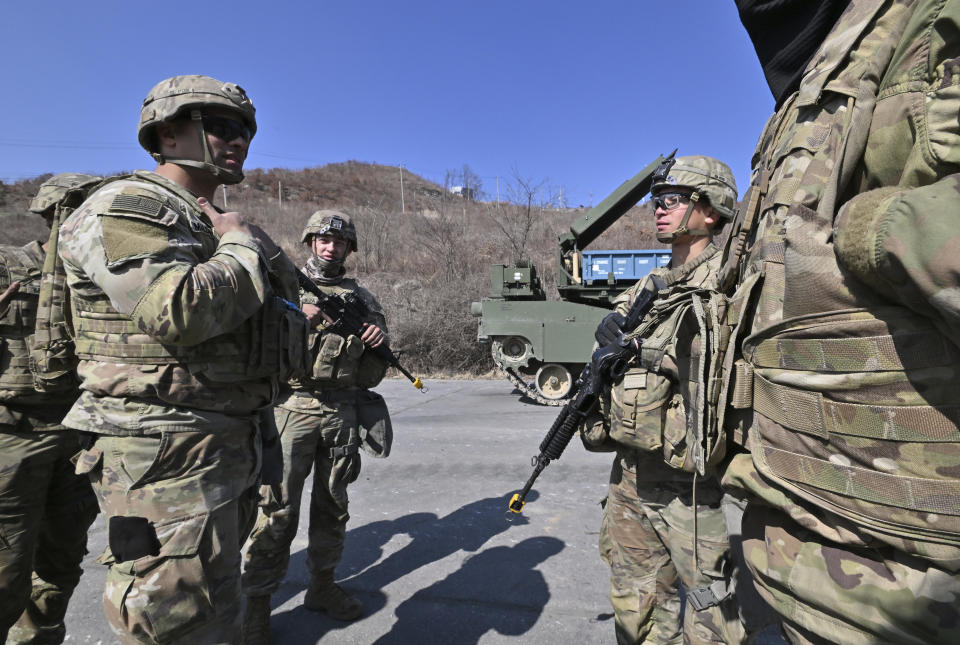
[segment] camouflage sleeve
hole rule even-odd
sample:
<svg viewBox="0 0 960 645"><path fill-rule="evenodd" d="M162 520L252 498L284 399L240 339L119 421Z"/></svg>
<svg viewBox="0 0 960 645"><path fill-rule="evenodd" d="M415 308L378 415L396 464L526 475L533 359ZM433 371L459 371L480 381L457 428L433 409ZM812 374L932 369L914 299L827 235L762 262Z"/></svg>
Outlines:
<svg viewBox="0 0 960 645"><path fill-rule="evenodd" d="M166 344L188 346L198 344L235 328L260 308L271 291L261 246L251 235L237 231L229 232L217 240L212 230L203 231L184 221L186 215L163 212L153 217L117 211L110 206L116 191L102 191L89 200L65 222L61 232L60 251L69 272L83 277L104 293L118 312L130 316L143 331ZM71 288L85 288L81 279L72 281Z"/></svg>
<svg viewBox="0 0 960 645"><path fill-rule="evenodd" d="M835 248L839 261L858 278L886 296L936 320L955 342L960 343L960 258L956 245L958 238L955 213L960 209L960 175L950 175L933 184L914 189L881 188L858 195L845 204L835 220Z"/></svg>
<svg viewBox="0 0 960 645"><path fill-rule="evenodd" d="M956 342L960 344L960 255L957 251L957 212L960 207L960 175L954 174L960 166L960 124L956 118L960 105L955 38L916 36L929 32L933 23L933 34L956 34L960 28L960 0L937 3L936 10L916 10L887 72L874 113L864 159L870 185L889 186L858 194L841 207L834 224L836 258L853 274L885 296L930 318Z"/></svg>

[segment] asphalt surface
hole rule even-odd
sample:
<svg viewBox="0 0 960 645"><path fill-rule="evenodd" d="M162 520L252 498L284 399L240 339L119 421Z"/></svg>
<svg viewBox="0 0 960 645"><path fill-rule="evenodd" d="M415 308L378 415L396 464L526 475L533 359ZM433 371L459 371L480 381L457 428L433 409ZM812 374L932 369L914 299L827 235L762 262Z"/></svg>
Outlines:
<svg viewBox="0 0 960 645"><path fill-rule="evenodd" d="M551 464L538 479L522 515L506 514L509 497L521 487L531 472L530 459L559 410L525 402L505 380L427 382L429 393L420 394L405 380L387 380L377 389L389 403L396 437L389 459L364 458L362 474L350 488L350 519L344 556L336 576L341 585L359 596L368 610L364 618L347 624L305 610L301 605L309 577L306 568L306 521L301 521L286 581L273 599L272 642L287 644L475 644L520 643L538 645L615 643L612 611L607 597L608 571L596 547L611 455L586 453L575 439L561 459ZM99 518L90 533L90 552L67 618L67 643L118 643L103 619L101 599L106 569L93 561L106 545L105 525Z"/></svg>

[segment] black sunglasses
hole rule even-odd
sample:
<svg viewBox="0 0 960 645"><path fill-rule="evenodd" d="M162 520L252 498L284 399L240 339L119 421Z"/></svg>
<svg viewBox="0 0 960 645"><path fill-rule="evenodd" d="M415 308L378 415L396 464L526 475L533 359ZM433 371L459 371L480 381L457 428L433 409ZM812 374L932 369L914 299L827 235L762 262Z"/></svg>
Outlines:
<svg viewBox="0 0 960 645"><path fill-rule="evenodd" d="M246 142L250 142L251 136L250 128L241 122L231 118L214 115L204 114L201 119L205 132L212 135L225 142L232 141L239 137L243 138Z"/></svg>

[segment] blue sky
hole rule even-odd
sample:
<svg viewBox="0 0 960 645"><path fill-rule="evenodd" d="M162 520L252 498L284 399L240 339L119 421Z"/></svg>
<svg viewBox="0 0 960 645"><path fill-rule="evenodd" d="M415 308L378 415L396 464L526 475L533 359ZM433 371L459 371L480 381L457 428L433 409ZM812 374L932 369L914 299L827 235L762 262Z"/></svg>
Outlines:
<svg viewBox="0 0 960 645"><path fill-rule="evenodd" d="M113 172L154 166L137 144L135 132L140 103L152 84L171 75L201 73L244 86L257 107L259 128L246 167L307 167L353 159L405 167L434 181L466 163L480 176L488 193L513 173L561 188L569 205L595 203L660 153L710 154L730 163L742 191L747 185L750 153L774 104L732 0L595 0L588 2L533 0L425 0L205 1L144 3L108 0L80 3L7 1L0 30L4 90L0 108L0 179L10 181L47 172Z"/></svg>

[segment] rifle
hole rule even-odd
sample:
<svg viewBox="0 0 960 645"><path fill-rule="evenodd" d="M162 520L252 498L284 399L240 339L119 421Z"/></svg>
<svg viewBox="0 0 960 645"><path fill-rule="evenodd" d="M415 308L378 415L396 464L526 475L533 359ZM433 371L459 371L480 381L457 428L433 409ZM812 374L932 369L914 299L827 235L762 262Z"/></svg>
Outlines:
<svg viewBox="0 0 960 645"><path fill-rule="evenodd" d="M365 320L369 315L370 311L366 304L355 293L349 293L344 297L334 294L326 294L307 276L301 271L297 269L297 276L300 287L317 298L322 317L329 323L328 330L345 336L350 335L361 336ZM387 341L375 347L366 347L366 351L371 351L402 373L422 394L427 391L420 379L414 376L400 364L398 357L391 350Z"/></svg>
<svg viewBox="0 0 960 645"><path fill-rule="evenodd" d="M624 374L632 357L638 349L631 346L632 341L624 339L625 332L621 331L617 340L598 348L594 351L590 362L583 369L572 387L574 396L562 409L540 445L540 454L532 458L533 472L519 493L513 495L509 504L509 510L520 514L525 504L525 499L536 479L551 461L559 459L580 425L598 405L601 392ZM628 332L636 328L652 307L663 284L659 279L653 278L653 289L645 289L635 300L628 313L623 329Z"/></svg>

